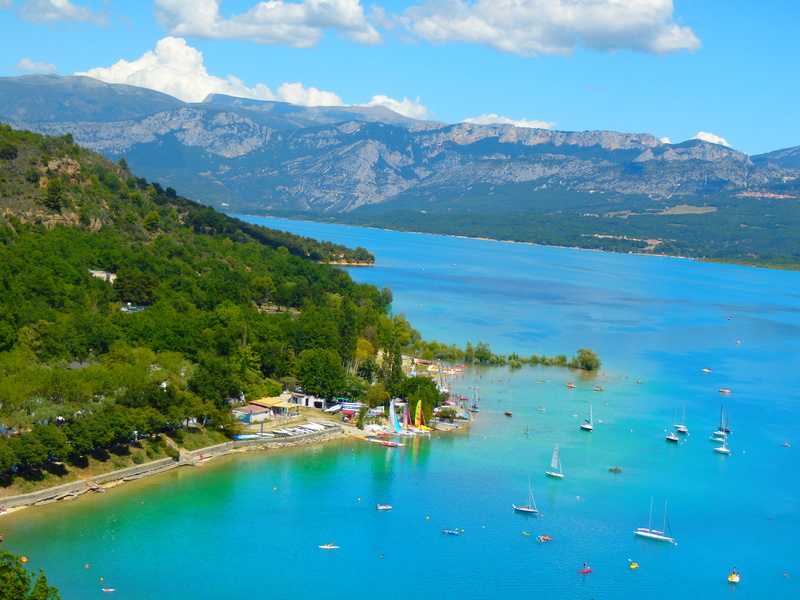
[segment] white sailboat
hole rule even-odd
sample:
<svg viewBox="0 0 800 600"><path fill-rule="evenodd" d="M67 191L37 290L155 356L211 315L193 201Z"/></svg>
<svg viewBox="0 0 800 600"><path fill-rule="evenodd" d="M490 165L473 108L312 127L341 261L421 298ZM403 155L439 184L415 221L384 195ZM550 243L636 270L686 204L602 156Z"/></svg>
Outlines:
<svg viewBox="0 0 800 600"><path fill-rule="evenodd" d="M715 447L714 450L715 452L726 455L730 455L731 451L727 448L727 440L723 439L721 447Z"/></svg>
<svg viewBox="0 0 800 600"><path fill-rule="evenodd" d="M650 513L649 520L647 528L639 528L633 532L638 536L671 543L676 544L675 539L665 533L668 529L667 514L667 503L665 500L664 519L664 523L662 531L652 529L652 519L653 499L651 496Z"/></svg>
<svg viewBox="0 0 800 600"><path fill-rule="evenodd" d="M560 445L556 444L552 455L551 464L551 468L554 471L546 471L546 475L556 478L563 479L563 476L560 458L559 457L559 446Z"/></svg>
<svg viewBox="0 0 800 600"><path fill-rule="evenodd" d="M590 402L589 413L589 418L584 423L580 425L580 428L586 431L593 431L593 425L592 406Z"/></svg>
<svg viewBox="0 0 800 600"><path fill-rule="evenodd" d="M528 514L538 514L539 512L537 508L535 503L535 499L531 488L530 481L530 475L529 477L528 496L526 505L520 506L513 504L512 505L515 511Z"/></svg>
<svg viewBox="0 0 800 600"><path fill-rule="evenodd" d="M680 422L674 424L675 431L680 434L688 434L688 429L685 424L685 404L683 408L682 418Z"/></svg>

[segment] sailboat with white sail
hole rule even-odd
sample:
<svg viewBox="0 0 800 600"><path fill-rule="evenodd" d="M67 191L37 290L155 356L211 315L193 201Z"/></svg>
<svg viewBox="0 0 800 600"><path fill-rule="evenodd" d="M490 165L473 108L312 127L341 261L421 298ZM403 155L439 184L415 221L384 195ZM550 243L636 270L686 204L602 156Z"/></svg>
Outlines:
<svg viewBox="0 0 800 600"><path fill-rule="evenodd" d="M669 531L669 527L667 519L667 503L665 500L664 517L664 524L661 531L652 529L652 521L653 499L651 496L650 513L649 520L647 528L639 528L633 532L638 536L656 540L668 542L673 544L677 544L671 534L667 535L665 532Z"/></svg>
<svg viewBox="0 0 800 600"><path fill-rule="evenodd" d="M582 424L580 426L581 429L587 431L593 431L593 425L592 406L590 402L589 409L589 418Z"/></svg>
<svg viewBox="0 0 800 600"><path fill-rule="evenodd" d="M538 515L539 513L535 503L535 499L531 488L530 479L529 475L528 495L527 504L519 506L512 504L514 510L521 513Z"/></svg>
<svg viewBox="0 0 800 600"><path fill-rule="evenodd" d="M674 424L674 428L677 433L682 434L688 434L688 428L685 424L685 419L686 409L684 404L683 409L682 418L680 422Z"/></svg>
<svg viewBox="0 0 800 600"><path fill-rule="evenodd" d="M559 444L556 444L552 455L551 462L551 467L552 471L546 471L546 475L559 479L563 479L564 475L563 476L561 461L559 455Z"/></svg>

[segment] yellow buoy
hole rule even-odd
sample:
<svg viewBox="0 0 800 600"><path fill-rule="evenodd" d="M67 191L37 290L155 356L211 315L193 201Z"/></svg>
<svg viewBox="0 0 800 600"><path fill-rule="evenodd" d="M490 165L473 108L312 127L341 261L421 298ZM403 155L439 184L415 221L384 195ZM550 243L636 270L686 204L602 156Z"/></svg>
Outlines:
<svg viewBox="0 0 800 600"><path fill-rule="evenodd" d="M28 560L28 558L24 556L20 558L22 562L27 562Z"/></svg>

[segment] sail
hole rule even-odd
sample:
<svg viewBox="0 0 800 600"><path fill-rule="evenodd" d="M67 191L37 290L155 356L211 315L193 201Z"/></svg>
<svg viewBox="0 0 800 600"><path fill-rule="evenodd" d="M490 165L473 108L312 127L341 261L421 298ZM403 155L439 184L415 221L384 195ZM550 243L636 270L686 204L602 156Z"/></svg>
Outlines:
<svg viewBox="0 0 800 600"><path fill-rule="evenodd" d="M559 467L559 447L557 443L556 445L553 452L551 463L551 468L556 469L560 468Z"/></svg>
<svg viewBox="0 0 800 600"><path fill-rule="evenodd" d="M423 421L422 412L422 404L421 400L419 400L416 407L414 425L417 427L421 427L424 425Z"/></svg>
<svg viewBox="0 0 800 600"><path fill-rule="evenodd" d="M404 406L403 417L403 428L407 430L409 423L409 418L408 403L406 402Z"/></svg>
<svg viewBox="0 0 800 600"><path fill-rule="evenodd" d="M390 400L389 407L389 416L391 427L394 431L400 431L400 427L398 421L393 400Z"/></svg>

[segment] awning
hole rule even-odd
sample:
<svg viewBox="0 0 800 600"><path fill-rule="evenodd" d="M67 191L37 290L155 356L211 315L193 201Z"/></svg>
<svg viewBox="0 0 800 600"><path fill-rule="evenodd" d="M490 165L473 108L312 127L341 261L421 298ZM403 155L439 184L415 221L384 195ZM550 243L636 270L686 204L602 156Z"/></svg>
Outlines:
<svg viewBox="0 0 800 600"><path fill-rule="evenodd" d="M346 414L350 415L358 413L356 412L358 411L351 409L345 409L341 411L345 414Z"/></svg>

